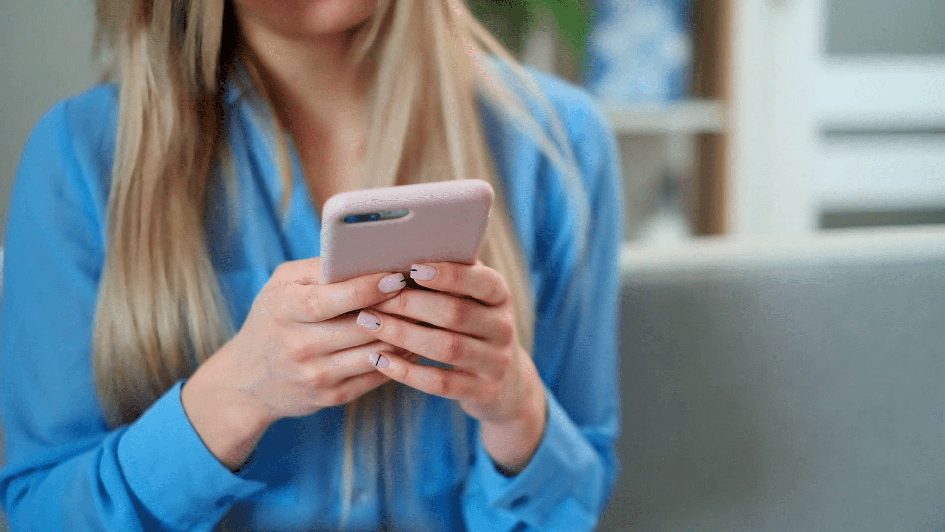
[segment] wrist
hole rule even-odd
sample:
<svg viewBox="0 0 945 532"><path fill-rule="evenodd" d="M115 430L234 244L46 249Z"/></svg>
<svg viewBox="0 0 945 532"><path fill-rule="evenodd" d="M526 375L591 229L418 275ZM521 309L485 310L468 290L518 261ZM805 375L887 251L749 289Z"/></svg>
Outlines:
<svg viewBox="0 0 945 532"><path fill-rule="evenodd" d="M543 386L538 386L529 396L521 415L513 419L500 422L483 421L480 425L480 436L487 451L497 468L508 477L514 475L525 469L536 452L542 440L547 422L547 402Z"/></svg>
<svg viewBox="0 0 945 532"><path fill-rule="evenodd" d="M233 471L244 465L264 433L275 420L250 396L232 384L238 381L235 375L230 375L224 346L220 351L205 362L185 383L181 391L181 401L186 415L197 433L210 452L224 465Z"/></svg>

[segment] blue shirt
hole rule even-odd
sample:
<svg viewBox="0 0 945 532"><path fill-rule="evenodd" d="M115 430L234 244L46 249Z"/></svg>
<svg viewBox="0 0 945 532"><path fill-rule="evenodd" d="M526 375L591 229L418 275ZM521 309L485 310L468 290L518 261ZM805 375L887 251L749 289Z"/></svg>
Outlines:
<svg viewBox="0 0 945 532"><path fill-rule="evenodd" d="M6 443L6 463L0 474L0 496L13 530L211 530L226 516L229 529L262 530L339 529L344 407L328 408L310 416L280 420L265 433L248 468L234 475L208 451L182 409L179 381L133 423L109 430L96 398L91 367L91 342L98 283L103 267L107 201L117 119L117 89L102 86L58 104L39 121L25 147L16 179L7 228L2 310L2 414ZM530 137L483 105L484 126L527 263L537 304L534 359L547 390L548 422L535 456L523 471L510 479L498 472L478 437L477 422L466 415L460 431L466 433L467 455L456 457L451 447L455 428L447 424L447 400L429 395L414 453L413 486L392 500L385 498L373 464L354 458L358 479L346 528L353 530L592 530L611 493L618 470L614 448L619 429L617 374L618 253L623 223L619 168L613 136L589 96L564 82L536 74L537 82L563 120L582 175L592 218L585 265L576 271L574 216L562 177ZM211 254L233 323L241 326L257 293L281 262L319 256L320 219L310 201L294 151L295 185L287 220L281 216L282 189L272 131L264 114L231 83L225 98L231 148L240 187L237 211L226 214L225 200L214 206L208 226ZM237 217L236 232L218 231L227 215Z"/></svg>

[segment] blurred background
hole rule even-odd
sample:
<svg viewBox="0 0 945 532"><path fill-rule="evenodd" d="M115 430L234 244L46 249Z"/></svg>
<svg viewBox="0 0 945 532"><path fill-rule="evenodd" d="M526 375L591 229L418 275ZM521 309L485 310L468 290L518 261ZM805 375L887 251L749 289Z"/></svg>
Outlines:
<svg viewBox="0 0 945 532"><path fill-rule="evenodd" d="M619 446L622 475L600 530L945 530L945 246L945 1L935 0L467 0L475 12L524 63L581 84L596 97L619 138L627 213L622 261L621 373L623 434ZM94 4L89 0L1 0L0 9L0 223L5 224L11 184L21 148L32 126L56 101L87 89L96 82L90 55Z"/></svg>
<svg viewBox="0 0 945 532"><path fill-rule="evenodd" d="M529 63L585 85L602 103L622 145L628 212L627 238L637 242L676 242L702 235L760 235L803 236L836 229L945 223L945 4L939 0L744 0L595 0L498 2L479 0L477 6L518 5L520 19L531 9L525 33L513 24L507 42ZM502 20L490 24L500 36L509 34L509 22ZM565 5L585 10L583 17L566 12Z"/></svg>
<svg viewBox="0 0 945 532"><path fill-rule="evenodd" d="M581 84L597 96L622 144L628 214L626 239L641 242L677 241L703 235L802 235L839 228L945 223L945 14L945 2L935 0L625 0L468 0L475 13L526 63ZM4 0L0 6L0 170L0 223L5 223L10 187L22 144L35 121L58 100L88 88L96 81L90 56L94 3L86 0Z"/></svg>

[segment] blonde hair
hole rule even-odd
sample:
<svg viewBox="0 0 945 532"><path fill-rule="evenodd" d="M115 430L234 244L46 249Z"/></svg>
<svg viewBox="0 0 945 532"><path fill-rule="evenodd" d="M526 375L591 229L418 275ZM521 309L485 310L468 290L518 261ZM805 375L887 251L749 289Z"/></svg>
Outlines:
<svg viewBox="0 0 945 532"><path fill-rule="evenodd" d="M233 71L238 38L233 9L226 0L97 0L96 47L105 62L105 74L120 81L119 120L108 212L107 247L93 334L93 360L97 391L108 422L115 426L133 421L163 393L214 353L233 333L211 261L203 226L209 183L226 154L223 88ZM378 0L376 11L357 35L357 60L374 75L370 116L385 118L371 121L363 173L367 188L432 180L478 178L491 182L496 192L496 203L479 258L506 278L513 293L518 338L528 353L533 350L534 308L528 274L481 122L479 96L525 127L565 176L581 213L586 213L576 163L563 128L533 82L458 0ZM369 430L378 419L418 419L408 411L422 399L402 386L384 385L347 405L343 515L350 501L355 426ZM284 207L293 188L286 133L276 119L285 188ZM545 109L551 128L550 136L524 102L537 101ZM394 451L390 423L385 423L385 454ZM453 408L457 430L465 422L458 408ZM457 448L461 463L466 463L468 451ZM458 430L457 441L467 438L465 430Z"/></svg>

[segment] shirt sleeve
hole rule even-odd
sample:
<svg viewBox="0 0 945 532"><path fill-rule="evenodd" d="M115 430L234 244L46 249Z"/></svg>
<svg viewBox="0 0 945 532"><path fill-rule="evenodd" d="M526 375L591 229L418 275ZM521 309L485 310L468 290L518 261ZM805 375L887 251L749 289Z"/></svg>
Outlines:
<svg viewBox="0 0 945 532"><path fill-rule="evenodd" d="M3 281L2 317L0 321L0 397L7 460L0 474L0 498L12 530L50 531L119 530L210 530L239 498L248 496L263 487L230 472L205 447L182 410L179 382L162 396L135 422L113 430L107 427L93 387L91 342L98 283L104 259L104 206L106 190L101 173L110 170L107 151L101 151L101 121L108 122L86 98L80 106L72 100L59 104L38 123L25 147L17 173L8 222Z"/></svg>
<svg viewBox="0 0 945 532"><path fill-rule="evenodd" d="M547 389L548 414L545 432L533 458L522 472L510 479L499 473L480 440L464 494L463 509L468 528L475 530L515 531L522 530L593 530L612 492L618 472L615 447L620 422L617 362L617 335L619 280L619 250L623 235L623 213L619 163L613 135L590 99L580 97L565 110L565 117L581 170L591 218L584 256L579 256L573 212L568 209L567 192L560 179L547 187L548 200L536 217L538 281L534 359Z"/></svg>

